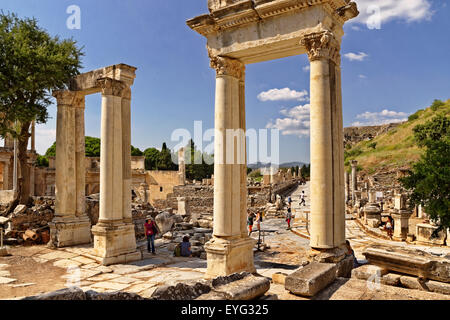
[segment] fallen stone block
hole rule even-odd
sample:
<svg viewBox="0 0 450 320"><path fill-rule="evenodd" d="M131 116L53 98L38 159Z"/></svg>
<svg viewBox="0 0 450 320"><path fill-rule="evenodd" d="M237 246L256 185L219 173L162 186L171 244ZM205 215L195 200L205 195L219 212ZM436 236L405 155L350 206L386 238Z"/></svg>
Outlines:
<svg viewBox="0 0 450 320"><path fill-rule="evenodd" d="M264 295L270 288L270 281L267 277L256 276L247 273L247 275L243 279L231 282L227 284L220 286L213 286L215 292L223 294L226 300L253 300Z"/></svg>
<svg viewBox="0 0 450 320"><path fill-rule="evenodd" d="M23 298L22 300L86 300L86 296L84 292L80 288L74 287L70 287L72 288L68 288L48 293L40 295L28 297Z"/></svg>
<svg viewBox="0 0 450 320"><path fill-rule="evenodd" d="M419 279L415 277L403 276L401 276L400 279L400 284L404 287L410 289L426 291L428 291L424 285L424 282Z"/></svg>
<svg viewBox="0 0 450 320"><path fill-rule="evenodd" d="M426 286L428 289L430 291L447 295L450 295L450 284L441 282L433 281L431 280L426 282Z"/></svg>
<svg viewBox="0 0 450 320"><path fill-rule="evenodd" d="M137 294L133 293L122 292L120 291L108 293L101 293L91 290L90 290L85 293L86 297L86 300L97 300L95 301L104 300L116 300L114 301L121 300L149 300L142 297Z"/></svg>
<svg viewBox="0 0 450 320"><path fill-rule="evenodd" d="M373 246L370 248L366 249L363 253L370 264L376 265L391 271L437 281L450 283L450 260L445 258L437 257L423 251L417 250L410 250L402 248L397 248L381 246Z"/></svg>
<svg viewBox="0 0 450 320"><path fill-rule="evenodd" d="M388 270L374 265L364 265L352 270L352 278L355 278L361 280L366 280L371 279L375 277L382 277L388 273Z"/></svg>
<svg viewBox="0 0 450 320"><path fill-rule="evenodd" d="M334 264L313 262L290 275L286 277L285 286L286 290L290 291L291 293L303 296L312 297L325 288L336 279L337 266Z"/></svg>
<svg viewBox="0 0 450 320"><path fill-rule="evenodd" d="M287 274L278 272L272 275L272 282L276 284L278 284L285 285L286 277L288 276Z"/></svg>
<svg viewBox="0 0 450 320"><path fill-rule="evenodd" d="M380 283L386 285L394 286L398 286L400 285L400 281L401 275L389 273L383 276L382 277Z"/></svg>
<svg viewBox="0 0 450 320"><path fill-rule="evenodd" d="M193 300L204 294L211 292L211 287L206 283L198 282L194 284L186 283L179 283L174 286L166 286L160 287L152 294L152 298L158 300Z"/></svg>

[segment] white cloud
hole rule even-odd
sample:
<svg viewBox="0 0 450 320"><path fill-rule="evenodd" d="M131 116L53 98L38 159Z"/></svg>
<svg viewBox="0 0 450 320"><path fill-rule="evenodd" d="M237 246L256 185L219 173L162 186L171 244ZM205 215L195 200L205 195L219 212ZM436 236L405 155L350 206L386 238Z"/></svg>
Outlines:
<svg viewBox="0 0 450 320"><path fill-rule="evenodd" d="M362 74L361 73L358 77L361 79L367 79L367 76L366 76Z"/></svg>
<svg viewBox="0 0 450 320"><path fill-rule="evenodd" d="M308 65L302 68L304 72L309 72L310 70L310 65Z"/></svg>
<svg viewBox="0 0 450 320"><path fill-rule="evenodd" d="M360 11L360 15L356 18L349 21L354 23L371 24L378 22L381 24L394 20L402 20L408 22L415 22L432 19L431 18L433 14L431 2L430 0L355 0L358 6L358 10Z"/></svg>
<svg viewBox="0 0 450 320"><path fill-rule="evenodd" d="M307 101L308 99L308 93L306 90L300 91L292 90L288 88L283 88L285 89L273 89L263 92L260 93L257 97L259 100L264 102L269 101L294 100L301 101Z"/></svg>
<svg viewBox="0 0 450 320"><path fill-rule="evenodd" d="M283 115L287 117L283 118L279 118L274 121L269 122L265 128L272 129L279 129L282 135L294 135L300 138L309 136L310 132L310 104L303 105L305 106L300 105L290 109L283 109L279 112Z"/></svg>
<svg viewBox="0 0 450 320"><path fill-rule="evenodd" d="M348 53L344 54L344 58L345 57L351 61L364 61L368 56L369 55L363 52L355 53L349 52L351 53Z"/></svg>
<svg viewBox="0 0 450 320"><path fill-rule="evenodd" d="M400 112L392 111L386 109L380 112L367 112L357 115L355 118L363 121L356 121L352 123L352 126L371 126L387 124L392 123L397 123L407 121L408 114L404 112Z"/></svg>
<svg viewBox="0 0 450 320"><path fill-rule="evenodd" d="M45 154L45 153L50 146L56 141L56 129L50 128L48 126L44 125L37 125L36 128L36 151L40 154Z"/></svg>

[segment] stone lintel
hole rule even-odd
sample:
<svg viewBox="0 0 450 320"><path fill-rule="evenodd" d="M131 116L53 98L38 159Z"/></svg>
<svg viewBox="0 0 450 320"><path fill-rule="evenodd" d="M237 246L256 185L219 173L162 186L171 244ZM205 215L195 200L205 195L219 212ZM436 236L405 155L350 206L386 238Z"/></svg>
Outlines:
<svg viewBox="0 0 450 320"><path fill-rule="evenodd" d="M77 76L71 80L69 85L69 89L73 91L82 91L86 95L101 92L101 88L98 84L98 80L104 78L109 78L115 80L120 81L124 83L128 86L132 86L136 77L135 71L136 73L137 68L124 64L118 64L98 69L85 73L81 74Z"/></svg>
<svg viewBox="0 0 450 320"><path fill-rule="evenodd" d="M363 253L369 263L392 271L428 279L450 283L450 263L448 259L436 257L430 254L417 250L398 249L379 247L367 248Z"/></svg>

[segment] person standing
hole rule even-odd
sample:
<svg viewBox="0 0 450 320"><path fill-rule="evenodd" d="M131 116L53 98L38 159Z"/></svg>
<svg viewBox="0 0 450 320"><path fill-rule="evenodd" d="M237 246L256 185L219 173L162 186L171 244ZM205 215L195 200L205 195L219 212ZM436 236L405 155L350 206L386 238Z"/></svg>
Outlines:
<svg viewBox="0 0 450 320"><path fill-rule="evenodd" d="M261 229L262 216L261 212L258 211L256 215L256 222L257 230L260 231Z"/></svg>
<svg viewBox="0 0 450 320"><path fill-rule="evenodd" d="M290 195L288 198L288 200L287 198L289 208L293 207L292 206L292 199Z"/></svg>
<svg viewBox="0 0 450 320"><path fill-rule="evenodd" d="M149 254L151 252L155 255L156 253L154 239L155 241L155 237L158 232L156 224L152 217L151 219L147 219L145 225L144 224L147 240L147 246Z"/></svg>
<svg viewBox="0 0 450 320"><path fill-rule="evenodd" d="M252 231L253 227L254 219L255 218L253 213L251 212L249 212L247 218L248 234L248 236L251 236L253 229Z"/></svg>
<svg viewBox="0 0 450 320"><path fill-rule="evenodd" d="M288 208L288 210L286 216L286 221L288 225L287 231L288 230L292 229L291 228L290 223L291 223L292 215L291 208Z"/></svg>
<svg viewBox="0 0 450 320"><path fill-rule="evenodd" d="M393 226L392 219L389 215L388 220L385 227L388 235L392 240L393 232Z"/></svg>

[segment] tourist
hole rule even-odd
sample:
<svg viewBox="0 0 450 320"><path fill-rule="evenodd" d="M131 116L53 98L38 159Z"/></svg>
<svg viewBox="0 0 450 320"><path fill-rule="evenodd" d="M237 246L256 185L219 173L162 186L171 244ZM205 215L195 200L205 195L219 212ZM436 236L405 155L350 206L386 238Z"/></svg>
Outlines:
<svg viewBox="0 0 450 320"><path fill-rule="evenodd" d="M288 210L286 216L286 221L288 225L287 231L288 230L292 229L291 228L290 223L291 223L292 215L291 208L288 208Z"/></svg>
<svg viewBox="0 0 450 320"><path fill-rule="evenodd" d="M356 268L360 266L360 264L356 258L355 252L354 251L351 246L350 242L347 240L346 239L346 243L347 251L346 256L352 256L353 258L353 268Z"/></svg>
<svg viewBox="0 0 450 320"><path fill-rule="evenodd" d="M305 191L302 191L301 197L301 201L299 205L301 206L303 204L305 206L306 206L305 195Z"/></svg>
<svg viewBox="0 0 450 320"><path fill-rule="evenodd" d="M256 215L256 222L257 230L260 231L261 227L262 218L262 214L258 211Z"/></svg>
<svg viewBox="0 0 450 320"><path fill-rule="evenodd" d="M180 246L181 251L180 253L182 257L191 257L192 255L191 248L191 244L188 236L184 236L183 239L183 241Z"/></svg>
<svg viewBox="0 0 450 320"><path fill-rule="evenodd" d="M393 227L392 218L389 216L385 226L385 231L386 229L388 235L392 240L393 232Z"/></svg>
<svg viewBox="0 0 450 320"><path fill-rule="evenodd" d="M248 232L248 236L251 236L253 229L252 231L253 227L254 215L251 211L250 213L249 211L247 219Z"/></svg>
<svg viewBox="0 0 450 320"><path fill-rule="evenodd" d="M288 201L289 208L293 207L292 206L292 200L291 196L289 196L287 201Z"/></svg>
<svg viewBox="0 0 450 320"><path fill-rule="evenodd" d="M158 230L155 222L153 218L149 218L148 220L147 218L145 225L144 224L147 240L147 247L149 254L151 251L154 255L156 254L155 245L154 243L155 237L158 232Z"/></svg>

